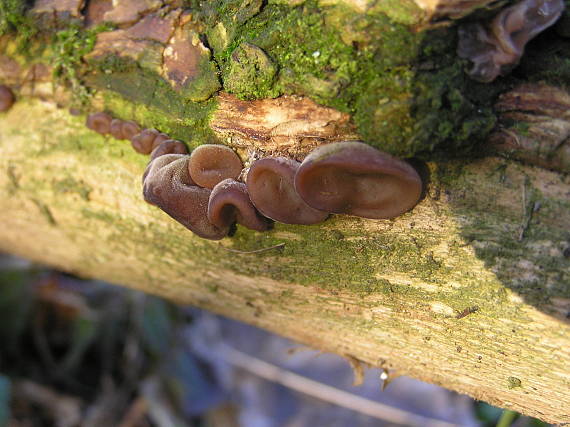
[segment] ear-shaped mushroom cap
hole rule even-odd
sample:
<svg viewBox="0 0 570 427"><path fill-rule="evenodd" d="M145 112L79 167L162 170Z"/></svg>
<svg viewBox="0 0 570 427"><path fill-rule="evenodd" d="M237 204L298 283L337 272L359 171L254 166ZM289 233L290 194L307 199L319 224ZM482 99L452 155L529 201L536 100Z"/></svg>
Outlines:
<svg viewBox="0 0 570 427"><path fill-rule="evenodd" d="M173 218L202 238L218 240L227 235L230 227L220 228L210 223L207 217L208 202L211 191L194 185L188 173L188 155L174 154L169 154L159 157L149 163L143 177L143 196L148 203L157 206Z"/></svg>
<svg viewBox="0 0 570 427"><path fill-rule="evenodd" d="M113 119L109 114L102 112L92 113L92 114L88 115L86 122L86 126L90 129L100 134L105 135L110 133L110 129L111 123Z"/></svg>
<svg viewBox="0 0 570 427"><path fill-rule="evenodd" d="M188 154L188 150L185 144L180 141L172 139L164 141L157 147L153 150L150 156L151 161L160 156L168 154Z"/></svg>
<svg viewBox="0 0 570 427"><path fill-rule="evenodd" d="M0 85L0 112L4 112L9 110L11 108L15 101L15 97L12 91L8 86L4 85Z"/></svg>
<svg viewBox="0 0 570 427"><path fill-rule="evenodd" d="M171 139L167 134L160 132L159 132L154 139L152 143L152 149L151 151L155 149L161 145L164 142Z"/></svg>
<svg viewBox="0 0 570 427"><path fill-rule="evenodd" d="M117 139L121 140L125 139L130 140L141 131L139 125L132 121L125 121L118 119L112 119L110 126L110 132L113 137Z"/></svg>
<svg viewBox="0 0 570 427"><path fill-rule="evenodd" d="M393 218L409 210L416 205L422 195L422 180L414 168L406 162L391 156L361 142L340 142L330 144L317 148L303 161L295 177L295 187L298 193L309 205L329 212L347 214L374 219Z"/></svg>
<svg viewBox="0 0 570 427"><path fill-rule="evenodd" d="M128 120L129 121L123 121L122 126L122 139L129 140L130 140L137 134L141 132L141 128L140 127L136 122Z"/></svg>
<svg viewBox="0 0 570 427"><path fill-rule="evenodd" d="M253 230L260 231L266 231L269 227L269 220L260 215L253 205L249 197L247 190L246 185L233 179L229 178L222 181L215 186L211 193L208 206L208 218L210 222L220 228L229 227L235 222Z"/></svg>
<svg viewBox="0 0 570 427"><path fill-rule="evenodd" d="M123 135L122 128L123 121L115 118L114 120L113 118L110 124L110 133L115 139L119 139L119 140L123 139Z"/></svg>
<svg viewBox="0 0 570 427"><path fill-rule="evenodd" d="M256 208L264 215L276 221L288 224L315 224L323 221L328 217L328 213L311 207L300 198L294 187L294 177L300 163L284 157L266 157L253 163L248 173L246 183L250 198Z"/></svg>
<svg viewBox="0 0 570 427"><path fill-rule="evenodd" d="M239 175L243 167L241 160L232 149L223 145L205 144L198 147L191 153L190 166L190 174L193 180L199 185L203 187L212 189L220 182L228 178L236 179Z"/></svg>
<svg viewBox="0 0 570 427"><path fill-rule="evenodd" d="M472 65L467 71L471 78L486 83L490 82L500 75L504 75L512 70L518 63L524 52L525 45L538 34L555 23L563 12L566 3L562 0L521 0L509 7L503 9L489 22L469 22L462 24L458 27L458 56L471 61Z"/></svg>
<svg viewBox="0 0 570 427"><path fill-rule="evenodd" d="M132 147L141 154L149 154L164 141L170 139L166 134L161 133L155 129L149 128L150 129L145 129L133 136L131 138Z"/></svg>

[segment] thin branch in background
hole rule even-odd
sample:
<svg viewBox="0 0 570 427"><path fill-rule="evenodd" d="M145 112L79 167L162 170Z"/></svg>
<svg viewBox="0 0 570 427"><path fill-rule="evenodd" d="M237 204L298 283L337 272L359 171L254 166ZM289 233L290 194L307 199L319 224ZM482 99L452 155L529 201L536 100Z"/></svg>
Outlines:
<svg viewBox="0 0 570 427"><path fill-rule="evenodd" d="M457 426L455 424L422 416L368 399L310 379L241 352L225 344L219 344L218 353L230 364L257 376L282 385L288 388L332 404L378 419L393 423L410 426L427 427L446 427Z"/></svg>

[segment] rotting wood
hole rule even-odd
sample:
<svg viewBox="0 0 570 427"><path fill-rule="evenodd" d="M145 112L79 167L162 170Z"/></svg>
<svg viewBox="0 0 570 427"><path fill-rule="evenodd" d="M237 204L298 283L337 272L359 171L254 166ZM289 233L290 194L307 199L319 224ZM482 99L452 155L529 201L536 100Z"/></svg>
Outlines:
<svg viewBox="0 0 570 427"><path fill-rule="evenodd" d="M227 93L221 93L217 98L219 104L210 124L211 128L230 146L237 148L260 149L267 153L279 155L285 153L290 156L301 159L321 143L354 139L359 139L353 127L350 123L350 116L333 109L321 106L307 98L286 96L274 99L268 99L252 101L243 101Z"/></svg>
<svg viewBox="0 0 570 427"><path fill-rule="evenodd" d="M200 240L158 210L144 203L140 195L140 179L146 159L132 152L128 143L105 139L84 128L83 119L39 101L19 101L8 114L0 116L0 222L0 248L87 277L96 277L167 297L177 302L192 304L263 327L322 350L336 352L379 367L444 386L485 401L555 423L570 422L567 403L570 399L570 325L567 318L570 308L570 234L570 182L559 174L497 158L429 164L432 179L426 197L413 211L395 220L377 222L338 215L320 226L307 227L278 225L268 234L241 231L220 243L230 249L249 251L285 244L279 251L266 251L240 256L220 248L219 243ZM517 232L523 220L521 185L528 182L528 200L540 201L542 208L535 213L521 242ZM458 319L468 306L471 313Z"/></svg>
<svg viewBox="0 0 570 427"><path fill-rule="evenodd" d="M199 240L158 210L142 202L139 180L147 159L133 153L127 143L104 139L84 128L83 119L27 96L70 106L69 92L52 85L50 57L11 59L15 47L0 39L0 81L15 86L20 100L9 114L0 116L0 248L88 277L96 277L164 296L178 302L194 304L277 332L312 346L386 369L393 376L406 374L551 422L569 422L570 310L570 185L568 176L498 158L429 162L430 180L425 199L411 212L391 221L372 221L336 215L322 225L308 227L277 225L270 233L251 233L239 228L235 236L216 243ZM300 97L244 102L220 91L216 100L199 105L189 118L186 101L177 102L174 81L161 86L156 77L164 76L163 61L168 42L175 42L173 28L165 28L164 37L156 39L149 33L132 37L136 20L109 9L91 11L92 5L109 3L90 0L85 23L93 25L109 12L121 27L98 35L98 42L126 43L137 62L134 73L103 64L85 76L87 85L100 90L91 105L163 130L157 122L178 131L178 136L210 122L214 134L246 156L250 150L301 157L320 143L355 137L349 116ZM445 24L478 8L503 4L486 0L421 0L404 2L357 0L320 0L319 7L345 3L365 13L374 5L396 22L413 28ZM389 92L406 83L406 72L391 77L383 92L371 87L380 107L368 119L390 124L401 108L404 115L411 92ZM179 2L147 0L137 18L168 20L158 9L166 3L180 25ZM334 73L320 79L310 71L295 78L307 78L327 96L343 87ZM370 47L374 41L340 21L342 42ZM437 72L429 62L416 67L416 58L405 58L402 70ZM454 92L445 93L446 100L462 109L471 105ZM401 49L382 51L399 65ZM217 92L218 81L201 87L203 95ZM219 53L227 46L211 37L209 47ZM184 140L192 146L212 137L209 133L201 141ZM408 36L408 28L397 27L401 35ZM127 5L134 0L118 0L117 5ZM386 76L397 67L384 67ZM157 73L152 79L141 71ZM68 0L49 0L64 5ZM260 12L252 5L251 16ZM289 0L291 6L305 2Z"/></svg>

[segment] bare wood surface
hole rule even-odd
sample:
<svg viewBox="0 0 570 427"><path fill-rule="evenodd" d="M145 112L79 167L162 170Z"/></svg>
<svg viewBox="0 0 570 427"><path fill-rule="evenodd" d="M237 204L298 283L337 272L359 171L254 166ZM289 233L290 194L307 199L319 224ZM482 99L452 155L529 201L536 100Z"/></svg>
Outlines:
<svg viewBox="0 0 570 427"><path fill-rule="evenodd" d="M218 243L199 239L142 199L140 179L147 158L134 154L127 143L103 138L83 127L83 119L36 100L18 102L9 113L0 116L0 249L88 277L95 277L161 295L180 303L192 304L257 325L309 345L446 387L462 393L554 423L570 422L570 326L567 318L570 311L570 183L564 175L495 158L430 164L431 179L426 198L411 212L394 220L372 221L338 215L320 226L277 226L269 233L238 232Z"/></svg>
<svg viewBox="0 0 570 427"><path fill-rule="evenodd" d="M261 149L265 152L277 155L285 153L290 156L302 159L314 148L324 142L328 142L358 139L354 126L350 122L350 116L328 107L321 106L308 98L287 96L277 98L252 101L243 101L230 94L222 92L217 98L219 105L211 121L210 127L229 145L235 148Z"/></svg>

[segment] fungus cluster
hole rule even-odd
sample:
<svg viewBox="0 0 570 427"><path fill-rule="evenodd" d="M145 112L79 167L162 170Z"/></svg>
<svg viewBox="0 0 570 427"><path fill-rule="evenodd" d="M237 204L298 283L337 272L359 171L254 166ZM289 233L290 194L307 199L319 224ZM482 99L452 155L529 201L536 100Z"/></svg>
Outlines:
<svg viewBox="0 0 570 427"><path fill-rule="evenodd" d="M321 146L308 155L302 163L283 157L267 157L254 161L245 175L242 161L231 148L222 145L206 144L200 146L189 154L185 145L154 129L141 130L136 123L114 119L105 113L96 113L88 116L87 126L103 134L109 134L121 139L130 139L135 150L143 154L150 154L150 161L143 175L143 198L149 203L156 206L199 236L207 239L218 240L228 235L237 223L255 231L264 231L270 228L271 220L283 223L308 225L323 222L331 213L346 214L375 219L393 218L413 208L422 197L423 183L417 171L407 162L396 158L358 141L337 142Z"/></svg>
<svg viewBox="0 0 570 427"><path fill-rule="evenodd" d="M183 142L169 138L169 136L154 129L141 129L139 125L133 121L126 121L115 118L104 112L98 112L88 115L86 122L86 126L90 129L102 135L110 135L119 140L130 140L134 150L142 154L150 154L152 159L167 154L187 154L188 150Z"/></svg>
<svg viewBox="0 0 570 427"><path fill-rule="evenodd" d="M11 89L8 86L4 85L0 85L0 112L5 112L9 110L11 108L15 101L15 96Z"/></svg>
<svg viewBox="0 0 570 427"><path fill-rule="evenodd" d="M276 221L288 224L301 224L308 225L322 222L328 217L328 213L312 207L301 198L295 186L295 176L301 164L294 160L282 157L267 157L254 162L251 166L247 176L247 187L254 205L266 216Z"/></svg>
<svg viewBox="0 0 570 427"><path fill-rule="evenodd" d="M239 158L229 147L208 144L200 146L189 155L169 155L151 159L143 178L143 193L146 201L157 206L198 235L210 239L222 239L236 223L257 231L264 231L270 228L269 219L288 224L314 224L322 222L332 213L341 213L376 219L395 217L411 209L420 199L423 187L421 177L410 164L379 151L361 142L342 142L323 146L315 150L301 163L282 157L266 157L252 163L246 176L245 183L238 181L243 167Z"/></svg>
<svg viewBox="0 0 570 427"><path fill-rule="evenodd" d="M266 231L269 227L269 221L258 213L250 199L245 184L236 180L243 169L241 161L234 151L225 146L206 144L193 151L191 155L183 154L169 154L158 156L151 160L143 176L143 195L145 200L161 209L200 237L215 240L225 237L236 223L257 231Z"/></svg>
<svg viewBox="0 0 570 427"><path fill-rule="evenodd" d="M490 82L500 75L504 75L510 72L518 63L524 52L525 45L538 34L555 23L562 13L565 6L564 0L523 0L502 10L490 22L472 22L461 25L458 29L459 42L457 52L460 57L471 61L472 66L467 72L471 78L481 82Z"/></svg>
<svg viewBox="0 0 570 427"><path fill-rule="evenodd" d="M416 205L422 194L422 181L417 171L408 163L389 155L361 142L352 141L329 144L318 148L305 158L295 177L295 187L301 198L314 208L332 213L353 215L373 219L393 218L411 209Z"/></svg>

